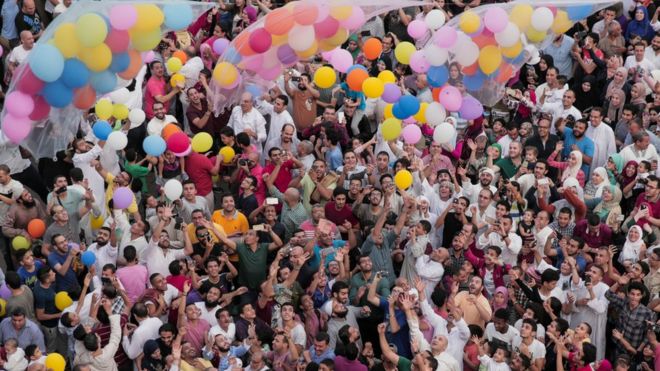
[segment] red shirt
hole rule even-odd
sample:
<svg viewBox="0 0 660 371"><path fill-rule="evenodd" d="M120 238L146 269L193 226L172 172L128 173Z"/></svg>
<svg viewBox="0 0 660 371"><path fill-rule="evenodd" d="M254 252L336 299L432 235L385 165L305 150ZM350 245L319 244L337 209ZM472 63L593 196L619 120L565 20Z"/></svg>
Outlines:
<svg viewBox="0 0 660 371"><path fill-rule="evenodd" d="M336 205L334 201L331 201L325 204L325 217L340 227L344 221L348 220L352 225L356 225L358 221L353 214L351 207L347 204L340 210L336 210Z"/></svg>
<svg viewBox="0 0 660 371"><path fill-rule="evenodd" d="M144 96L145 102L144 111L148 121L154 117L153 106L156 96L165 96L167 93L166 89L167 87L167 83L164 78L159 78L155 76L151 76L146 84L145 97ZM164 103L164 108L166 112L169 111L170 104L171 100Z"/></svg>
<svg viewBox="0 0 660 371"><path fill-rule="evenodd" d="M274 182L275 187L281 192L284 193L287 189L292 179L291 169L293 168L293 161L289 160L281 164L281 166L278 175ZM263 170L263 174L272 174L276 166L272 163L269 163Z"/></svg>
<svg viewBox="0 0 660 371"><path fill-rule="evenodd" d="M660 218L660 201L652 202L647 201L645 197L646 193L644 192L638 196L635 203L635 207L639 209L642 204L647 204L650 208L649 212L649 216L656 218ZM640 218L636 224L640 226L649 223L646 218Z"/></svg>
<svg viewBox="0 0 660 371"><path fill-rule="evenodd" d="M189 156L186 157L185 166L186 173L188 174L189 178L195 182L198 194L203 197L209 194L212 190L213 184L211 171L214 165L212 160L201 154L192 151Z"/></svg>

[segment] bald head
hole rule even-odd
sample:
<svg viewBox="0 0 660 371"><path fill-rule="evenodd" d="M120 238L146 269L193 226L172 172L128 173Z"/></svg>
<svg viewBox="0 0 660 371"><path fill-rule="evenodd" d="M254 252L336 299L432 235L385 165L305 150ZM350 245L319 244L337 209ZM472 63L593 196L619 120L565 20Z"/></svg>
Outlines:
<svg viewBox="0 0 660 371"><path fill-rule="evenodd" d="M243 112L247 113L248 112L252 109L253 103L253 98L252 94L248 92L244 92L241 96L241 99L240 104Z"/></svg>
<svg viewBox="0 0 660 371"><path fill-rule="evenodd" d="M300 199L300 192L298 189L294 188L289 188L285 191L284 195L286 201L292 203L298 202Z"/></svg>
<svg viewBox="0 0 660 371"><path fill-rule="evenodd" d="M20 39L24 49L28 50L32 49L32 48L34 44L34 37L30 31L29 30L25 30L20 33Z"/></svg>
<svg viewBox="0 0 660 371"><path fill-rule="evenodd" d="M30 15L34 15L36 9L34 0L23 0L23 4L21 10L25 13Z"/></svg>

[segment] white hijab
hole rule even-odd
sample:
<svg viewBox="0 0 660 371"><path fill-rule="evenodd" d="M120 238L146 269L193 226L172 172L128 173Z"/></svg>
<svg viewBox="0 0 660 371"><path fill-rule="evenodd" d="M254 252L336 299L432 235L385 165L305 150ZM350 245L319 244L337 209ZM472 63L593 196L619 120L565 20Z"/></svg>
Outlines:
<svg viewBox="0 0 660 371"><path fill-rule="evenodd" d="M576 150L571 152L570 155L574 155L576 158L576 165L571 167L571 166L567 167L564 171L562 176L562 180L566 180L568 178L577 178L577 177L582 165L583 157L581 152Z"/></svg>
<svg viewBox="0 0 660 371"><path fill-rule="evenodd" d="M599 185L593 184L596 188L596 192L594 196L596 198L598 198L602 196L602 191L605 186L610 184L606 169L603 167L599 167L594 170L594 173L600 175L603 180Z"/></svg>
<svg viewBox="0 0 660 371"><path fill-rule="evenodd" d="M639 254L642 247L644 245L642 228L637 225L635 225L630 228L628 233L622 250L620 254L618 259L619 263L623 264L626 260L634 263L639 260ZM635 241L630 241L630 232L634 229L636 229L640 237Z"/></svg>

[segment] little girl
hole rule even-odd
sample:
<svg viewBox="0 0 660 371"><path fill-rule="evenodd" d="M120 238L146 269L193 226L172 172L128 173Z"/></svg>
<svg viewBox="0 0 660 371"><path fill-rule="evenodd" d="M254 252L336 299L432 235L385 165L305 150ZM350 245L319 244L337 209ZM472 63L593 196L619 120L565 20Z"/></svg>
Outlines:
<svg viewBox="0 0 660 371"><path fill-rule="evenodd" d="M27 369L28 363L27 359L25 357L25 352L18 345L17 340L13 339L9 339L4 341L4 349L6 353L6 361L4 364L4 368L8 371L23 371Z"/></svg>
<svg viewBox="0 0 660 371"><path fill-rule="evenodd" d="M532 231L534 226L534 217L535 219L534 211L529 209L524 212L522 220L518 226L519 232L524 242L530 242L536 239Z"/></svg>
<svg viewBox="0 0 660 371"><path fill-rule="evenodd" d="M29 363L28 366L29 366L36 363L41 364L45 364L46 356L44 355L43 354L38 346L34 344L30 344L32 345L27 346L25 350L25 356L29 359Z"/></svg>
<svg viewBox="0 0 660 371"><path fill-rule="evenodd" d="M497 347L491 358L491 357L487 355L483 345L481 345L481 341L477 336L473 336L472 341L477 344L481 346L478 346L480 366L480 370L484 369L488 371L509 371L511 370L507 363L507 354L508 352L505 348Z"/></svg>

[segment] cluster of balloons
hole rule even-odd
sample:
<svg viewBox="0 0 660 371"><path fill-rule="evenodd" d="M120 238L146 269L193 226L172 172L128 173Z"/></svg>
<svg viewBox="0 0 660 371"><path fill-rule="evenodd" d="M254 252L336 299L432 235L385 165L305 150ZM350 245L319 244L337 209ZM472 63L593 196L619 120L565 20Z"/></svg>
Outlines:
<svg viewBox="0 0 660 371"><path fill-rule="evenodd" d="M100 140L105 141L108 146L114 150L123 150L126 146L128 142L126 134L121 131L121 121L127 119L132 123L138 124L144 122L146 116L143 110L138 108L129 111L125 104L128 101L130 92L127 89L123 88L113 92L106 98L99 99L94 106L96 115L99 118L92 127L94 135ZM111 117L115 124L114 128L110 123Z"/></svg>
<svg viewBox="0 0 660 371"><path fill-rule="evenodd" d="M2 121L2 131L8 139L18 144L28 136L32 128L32 122L47 119L52 108L62 109L71 105L77 109L86 110L94 106L97 96L109 93L115 90L120 79L131 80L136 76L144 62L141 52L147 52L155 48L161 40L163 28L178 30L186 28L193 20L193 12L190 5L183 2L158 5L151 3L113 5L105 15L100 11L87 10L72 21L62 23L55 29L52 39L47 42L39 41L31 52L26 65L17 72L14 90L7 97L6 111ZM130 114L127 108L121 102L111 107L111 115L120 120L128 118Z"/></svg>
<svg viewBox="0 0 660 371"><path fill-rule="evenodd" d="M179 73L179 72L188 59L186 53L180 50L178 50L173 53L173 56L166 61L166 67L170 76L170 86L174 87L185 82L185 76Z"/></svg>

